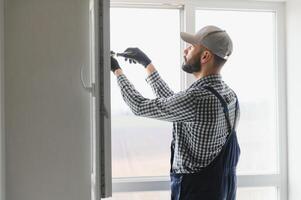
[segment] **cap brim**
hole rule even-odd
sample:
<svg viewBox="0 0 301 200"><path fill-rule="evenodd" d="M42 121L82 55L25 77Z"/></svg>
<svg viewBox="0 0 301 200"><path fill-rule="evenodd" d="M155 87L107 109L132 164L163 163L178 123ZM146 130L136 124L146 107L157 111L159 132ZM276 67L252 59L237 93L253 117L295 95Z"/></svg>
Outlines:
<svg viewBox="0 0 301 200"><path fill-rule="evenodd" d="M184 32L180 32L180 36L182 39L184 41L191 44L196 44L196 40L194 36L194 35Z"/></svg>

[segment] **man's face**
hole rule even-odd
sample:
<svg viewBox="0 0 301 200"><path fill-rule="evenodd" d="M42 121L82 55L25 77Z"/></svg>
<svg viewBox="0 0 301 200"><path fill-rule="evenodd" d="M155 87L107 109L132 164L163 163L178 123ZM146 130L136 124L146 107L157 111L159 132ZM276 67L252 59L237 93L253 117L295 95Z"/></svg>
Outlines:
<svg viewBox="0 0 301 200"><path fill-rule="evenodd" d="M184 50L184 61L182 65L182 68L185 72L190 73L197 72L201 70L200 56L201 56L202 49L201 45L197 45L191 44Z"/></svg>

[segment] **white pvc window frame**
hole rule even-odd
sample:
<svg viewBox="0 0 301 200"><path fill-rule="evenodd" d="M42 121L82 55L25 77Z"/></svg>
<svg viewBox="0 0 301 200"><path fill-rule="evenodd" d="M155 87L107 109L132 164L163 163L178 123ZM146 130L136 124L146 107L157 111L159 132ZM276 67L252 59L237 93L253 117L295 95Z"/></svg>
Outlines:
<svg viewBox="0 0 301 200"><path fill-rule="evenodd" d="M214 1L176 0L172 1L164 0L146 0L142 3L137 0L111 0L111 7L145 8L159 8L180 9L180 30L183 31L193 33L195 32L195 11L198 9L212 9L231 10L254 11L270 11L275 13L275 20L276 46L275 59L276 75L275 79L277 102L277 130L278 162L279 174L251 175L238 175L238 187L261 187L268 186L277 187L279 200L285 200L288 198L287 163L287 113L286 90L286 81L285 32L285 2L274 2L246 1L239 2L235 1ZM170 181L169 177L128 177L126 178L113 178L112 182L113 189L113 193L120 192L162 191L166 191L170 190ZM181 89L185 88L195 81L193 76L187 73L181 72ZM183 51L185 47L185 43L181 40L181 60L183 56Z"/></svg>

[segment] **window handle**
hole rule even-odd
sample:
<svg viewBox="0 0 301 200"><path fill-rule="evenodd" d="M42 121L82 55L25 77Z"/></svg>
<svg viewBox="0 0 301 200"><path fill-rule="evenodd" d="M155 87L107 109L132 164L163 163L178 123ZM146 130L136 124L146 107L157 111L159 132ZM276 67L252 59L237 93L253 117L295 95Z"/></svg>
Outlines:
<svg viewBox="0 0 301 200"><path fill-rule="evenodd" d="M84 79L84 75L82 74L84 74L83 70L84 72L84 68L83 65L80 69L80 77L83 88L87 91L92 94L93 97L95 97L95 83L91 83L91 86L89 86L85 83Z"/></svg>

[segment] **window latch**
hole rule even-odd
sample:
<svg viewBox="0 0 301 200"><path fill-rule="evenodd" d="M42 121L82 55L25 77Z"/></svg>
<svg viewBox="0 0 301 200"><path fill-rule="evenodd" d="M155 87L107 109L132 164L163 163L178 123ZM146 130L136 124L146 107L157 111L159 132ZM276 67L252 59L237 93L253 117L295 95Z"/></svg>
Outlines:
<svg viewBox="0 0 301 200"><path fill-rule="evenodd" d="M83 88L87 91L92 94L93 97L95 97L95 83L91 83L91 86L89 86L85 83L84 78L83 72L84 68L85 67L81 67L80 72L80 77Z"/></svg>

